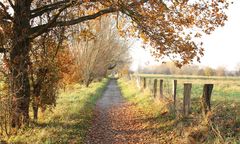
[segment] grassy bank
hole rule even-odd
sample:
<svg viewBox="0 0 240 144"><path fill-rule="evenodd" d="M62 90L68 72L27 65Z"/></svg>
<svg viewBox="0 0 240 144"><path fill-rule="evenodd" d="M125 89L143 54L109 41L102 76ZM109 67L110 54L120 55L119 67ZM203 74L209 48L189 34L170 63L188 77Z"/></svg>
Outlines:
<svg viewBox="0 0 240 144"><path fill-rule="evenodd" d="M166 109L166 107L164 107L163 103L159 102L161 101L156 101L151 95L151 93L149 89L143 90L145 91L140 91L136 86L134 81L129 81L125 79L119 79L118 82L118 84L120 88L122 94L124 98L128 101L137 105L137 107L143 110L147 113L150 113L157 116L158 114L159 116L159 112L164 112Z"/></svg>
<svg viewBox="0 0 240 144"><path fill-rule="evenodd" d="M66 91L61 91L58 99L56 107L50 110L47 110L44 114L40 113L39 120L38 124L31 124L31 126L21 131L19 131L17 135L10 137L7 141L10 143L44 143L48 144L57 143L83 143L84 138L88 129L90 126L93 115L93 111L96 102L103 92L107 84L108 80L105 79L101 82L91 84L88 88L85 87L78 84L70 86Z"/></svg>
<svg viewBox="0 0 240 144"><path fill-rule="evenodd" d="M118 81L122 93L126 100L136 105L139 110L145 114L143 124L146 125L146 130L151 130L153 134L152 141L156 143L210 143L229 143L236 144L240 143L240 104L238 100L232 101L234 99L224 99L224 101L216 96L213 105L212 113L209 116L208 122L202 117L200 109L200 99L195 98L191 105L192 109L191 115L187 118L181 116L181 111L174 113L171 110L171 102L162 102L153 98L149 89L142 91L138 90L135 82L122 79ZM178 102L182 101L179 95L182 95L181 91L181 87L178 87ZM194 87L193 87L193 91L201 91ZM180 110L182 109L182 105L178 105L178 109ZM231 84L229 82L229 87ZM195 78L194 80L197 82ZM171 81L172 79L168 80ZM202 86L201 89L202 92Z"/></svg>

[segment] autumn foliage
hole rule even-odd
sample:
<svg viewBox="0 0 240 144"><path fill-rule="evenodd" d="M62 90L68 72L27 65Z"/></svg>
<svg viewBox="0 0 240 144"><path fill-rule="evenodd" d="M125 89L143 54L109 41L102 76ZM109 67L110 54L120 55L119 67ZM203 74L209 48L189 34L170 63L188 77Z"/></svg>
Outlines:
<svg viewBox="0 0 240 144"><path fill-rule="evenodd" d="M224 25L224 21L228 19L224 11L228 8L228 2L225 0L201 0L197 1L181 0L160 1L156 0L131 0L127 1L123 0L102 0L98 1L94 0L84 0L80 1L74 0L57 0L51 1L33 0L4 0L0 2L0 7L1 47L0 51L4 53L5 65L6 70L3 71L8 79L9 92L13 101L12 106L12 110L11 123L12 127L17 128L29 123L29 108L31 102L38 105L42 95L47 96L48 99L56 96L56 91L61 78L70 79L65 75L74 73L69 66L72 62L71 58L67 59L71 55L63 48L67 48L66 42L73 40L69 37L72 28L78 24L81 26L79 34L88 35L89 28L93 27L86 27L86 23L95 23L93 20L110 13L114 15L117 22L116 26L124 36L134 36L141 37L145 42L153 47L153 55L159 58L167 57L173 60L176 65L180 67L184 64L188 64L195 59L199 61L204 51L201 43L196 43L193 39L199 38L204 34L210 34L216 27ZM47 44L34 44L41 41ZM120 21L124 21L121 25Z"/></svg>

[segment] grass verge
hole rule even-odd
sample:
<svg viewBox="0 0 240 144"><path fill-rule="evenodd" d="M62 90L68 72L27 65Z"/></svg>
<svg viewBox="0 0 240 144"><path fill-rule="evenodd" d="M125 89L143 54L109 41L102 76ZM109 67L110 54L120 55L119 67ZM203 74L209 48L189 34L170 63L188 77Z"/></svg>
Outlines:
<svg viewBox="0 0 240 144"><path fill-rule="evenodd" d="M13 143L36 143L34 144L43 143L47 144L58 143L83 143L86 133L90 126L93 115L93 111L95 104L98 99L102 94L109 80L105 79L101 82L93 83L87 88L78 84L72 86L64 92L64 91L60 92L59 98L58 98L56 107L45 112L40 114L38 123L34 123L30 126L21 131L19 131L17 135L10 137L6 142Z"/></svg>
<svg viewBox="0 0 240 144"><path fill-rule="evenodd" d="M122 94L125 99L130 102L135 104L139 108L143 110L144 112L149 113L150 113L157 116L158 115L162 112L163 113L167 110L163 103L159 102L161 101L156 101L151 95L151 93L149 89L144 90L142 91L138 89L133 81L129 81L124 79L119 79L118 82L118 84L120 88Z"/></svg>

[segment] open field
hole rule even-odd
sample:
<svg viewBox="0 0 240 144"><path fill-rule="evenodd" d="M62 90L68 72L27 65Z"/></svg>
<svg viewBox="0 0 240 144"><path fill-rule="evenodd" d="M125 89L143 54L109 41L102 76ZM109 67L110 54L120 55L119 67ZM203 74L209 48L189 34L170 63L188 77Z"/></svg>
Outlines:
<svg viewBox="0 0 240 144"><path fill-rule="evenodd" d="M143 91L138 89L135 81L130 81L123 79L119 79L119 84L124 97L130 102L135 104L145 115L145 119L148 121L143 121L143 125L146 125L146 129L151 129L155 133L152 139L157 143L212 143L221 144L223 143L240 144L240 85L238 85L240 78L208 77L197 77L175 76L153 75L140 75L153 79L155 78L164 80L164 96L169 99L171 99L172 83L173 78L178 80L177 91L177 111L175 114L171 109L172 103L168 101L166 102L153 98L151 91L152 85L150 84L149 88ZM212 111L206 118L202 117L201 110L201 97L203 89L203 83L213 83L214 85L212 100ZM183 84L188 82L193 84L192 90L191 109L191 114L187 118L182 116L182 110ZM147 86L149 81L147 79Z"/></svg>
<svg viewBox="0 0 240 144"><path fill-rule="evenodd" d="M240 78L238 77L217 77L197 76L181 76L161 75L142 74L139 76L148 78L147 79L147 86L150 78L151 79L153 83L153 79L163 79L164 89L165 96L166 95L171 95L172 91L172 82L173 80L177 80L177 96L181 98L183 95L183 84L186 83L192 83L192 95L190 95L194 98L199 97L201 97L203 89L203 85L206 84L210 84L208 83L214 84L214 86L212 96L212 101L231 101L240 102Z"/></svg>
<svg viewBox="0 0 240 144"><path fill-rule="evenodd" d="M29 127L22 129L18 131L17 135L13 135L5 140L10 143L36 143L34 144L41 143L83 143L83 139L84 139L87 131L90 127L93 115L93 111L95 104L98 99L102 94L109 80L105 79L101 82L93 83L87 88L81 85L77 84L69 86L65 91L61 91L55 108L48 110L43 113L40 113L39 117L39 121L36 123L33 122Z"/></svg>

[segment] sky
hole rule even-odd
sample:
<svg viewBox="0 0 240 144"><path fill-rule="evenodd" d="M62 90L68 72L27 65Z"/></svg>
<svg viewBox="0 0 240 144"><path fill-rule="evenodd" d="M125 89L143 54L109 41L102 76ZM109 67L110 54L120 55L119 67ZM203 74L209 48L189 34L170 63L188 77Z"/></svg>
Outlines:
<svg viewBox="0 0 240 144"><path fill-rule="evenodd" d="M204 55L201 60L201 63L194 63L203 66L209 66L215 68L219 66L224 66L229 70L233 70L235 69L237 64L240 64L240 30L240 0L235 0L233 4L229 6L228 15L228 22L227 20L224 27L217 28L211 35L203 36L202 40L204 44L205 51ZM137 42L132 46L135 47L132 51L132 55L133 59L132 69L135 70L137 69L138 65L147 65L145 64L152 65L157 64L157 62L155 62L154 58L152 58L150 53L146 51L140 46L140 42Z"/></svg>

